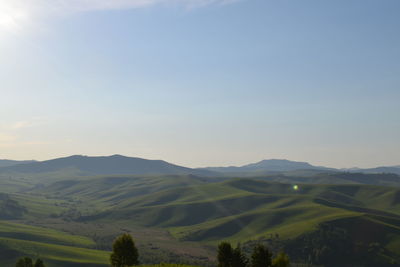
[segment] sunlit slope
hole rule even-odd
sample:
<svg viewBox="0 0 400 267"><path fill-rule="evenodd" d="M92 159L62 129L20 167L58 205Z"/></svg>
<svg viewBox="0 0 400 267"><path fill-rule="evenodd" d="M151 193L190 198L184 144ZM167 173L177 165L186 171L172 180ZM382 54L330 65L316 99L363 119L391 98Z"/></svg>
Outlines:
<svg viewBox="0 0 400 267"><path fill-rule="evenodd" d="M356 221L369 229L372 224L383 236L379 239L391 252L398 248L400 237L397 232L400 222L400 190L396 188L354 184L338 185L282 184L249 179L236 179L215 183L210 183L194 176L171 176L153 177L111 176L109 177L97 177L57 182L42 189L35 189L30 195L18 194L12 195L31 212L23 216L28 217L36 215L46 215L45 210L51 210L52 203L65 201L85 212L77 220L95 225L96 223L129 225L142 227L161 228L168 231L179 240L200 242L214 245L222 240L230 240L234 242L258 239L278 234L282 239L292 239L313 231L322 223L331 223L340 224L347 229L347 222ZM49 244L74 246L88 248L90 244L75 244L61 235L56 239L49 233L35 235L27 230L29 240ZM52 213L62 212L65 207L59 204ZM15 236L1 236L5 238L20 239ZM358 238L355 233L354 240Z"/></svg>
<svg viewBox="0 0 400 267"><path fill-rule="evenodd" d="M358 185L298 185L297 190L290 184L270 183L256 180L240 179L220 183L201 185L194 185L183 188L176 188L150 194L132 199L128 198L123 200L117 205L108 210L97 215L84 218L88 220L117 221L126 221L143 226L168 228L175 236L183 240L202 241L218 241L223 239L242 240L253 239L273 233L277 233L285 238L293 238L305 232L313 230L319 223L344 218L361 216L365 214L394 218L398 224L400 203L399 198L399 190L393 188Z"/></svg>
<svg viewBox="0 0 400 267"><path fill-rule="evenodd" d="M7 221L0 221L0 237L5 238L10 238L30 241L34 241L55 244L71 246L83 247L87 247L89 248L95 246L95 243L89 238L85 237L62 232L46 228L33 226L24 224Z"/></svg>
<svg viewBox="0 0 400 267"><path fill-rule="evenodd" d="M120 175L118 176L84 177L79 179L65 180L56 182L42 189L35 189L32 192L60 199L73 199L83 201L92 205L98 205L102 207L112 206L128 199L134 199L141 196L168 189L179 188L204 184L202 180L194 176L127 176Z"/></svg>
<svg viewBox="0 0 400 267"><path fill-rule="evenodd" d="M105 251L96 250L84 248L51 244L39 242L0 237L0 254L4 255L0 260L5 266L12 266L19 257L26 256L34 258L39 257L45 261L48 266L61 266L65 267L70 266L108 266L109 253Z"/></svg>
<svg viewBox="0 0 400 267"><path fill-rule="evenodd" d="M109 253L92 249L88 249L94 246L94 242L90 239L86 237L78 236L53 230L46 228L30 226L12 222L0 221L0 256L0 262L5 266L12 266L18 257L25 256L29 256L34 258L39 257L43 259L50 266L106 266Z"/></svg>

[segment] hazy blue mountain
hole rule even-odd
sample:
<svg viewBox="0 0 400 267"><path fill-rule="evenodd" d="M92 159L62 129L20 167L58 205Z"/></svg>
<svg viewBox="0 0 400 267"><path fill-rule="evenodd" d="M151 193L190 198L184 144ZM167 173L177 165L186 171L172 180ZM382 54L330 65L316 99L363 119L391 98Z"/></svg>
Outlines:
<svg viewBox="0 0 400 267"><path fill-rule="evenodd" d="M205 169L212 171L220 172L225 173L237 173L256 172L260 173L261 172L282 172L300 170L336 170L331 168L314 166L306 162L300 162L292 161L281 159L272 159L268 160L263 160L259 162L238 167L231 166L229 167L210 167Z"/></svg>
<svg viewBox="0 0 400 267"><path fill-rule="evenodd" d="M400 175L400 166L389 166L385 167L380 167L365 169L360 169L356 168L350 169L347 171L354 172L371 173L392 173Z"/></svg>
<svg viewBox="0 0 400 267"><path fill-rule="evenodd" d="M372 174L387 173L391 173L395 174L400 175L400 166L385 166L373 168L369 168L365 169L355 167L347 169L338 169L312 165L306 162L301 162L293 161L282 159L270 159L268 160L263 160L259 162L245 165L239 167L235 166L223 167L213 167L203 168L203 169L216 172L227 175L232 175L251 176L255 174L260 175L266 174L281 173L285 173L291 175L298 175L294 171L305 171L309 173L305 176L311 176L323 172L340 172L363 173Z"/></svg>
<svg viewBox="0 0 400 267"><path fill-rule="evenodd" d="M310 164L306 162L300 162L285 160L273 159L269 159L271 160L264 160L257 163L249 164L242 167L243 168L249 170L261 170L282 171L291 171L295 170L312 169L327 169L324 167L317 167Z"/></svg>
<svg viewBox="0 0 400 267"><path fill-rule="evenodd" d="M66 170L74 170L84 175L122 174L142 175L163 174L185 174L206 175L210 174L210 171L192 169L176 165L160 160L150 160L139 158L127 157L118 155L99 157L93 157L76 155L73 156L44 161L18 165L0 168L0 172L29 173L43 173L56 172Z"/></svg>
<svg viewBox="0 0 400 267"><path fill-rule="evenodd" d="M366 169L355 168L347 169L336 169L312 165L306 162L291 161L283 159L270 159L238 167L234 166L226 167L214 167L193 169L172 164L162 160L150 160L139 158L118 155L98 157L93 157L78 155L68 157L60 158L44 161L26 161L0 160L0 173L20 173L35 174L57 172L64 172L75 173L81 175L99 175L118 174L141 175L169 175L173 174L186 175L190 174L202 176L235 176L248 177L281 173L287 176L312 176L324 173L340 172L361 173L392 173L400 175L400 167L396 166L390 167L381 167Z"/></svg>
<svg viewBox="0 0 400 267"><path fill-rule="evenodd" d="M32 163L36 161L29 160L25 161L9 160L0 160L0 168L3 167L7 167L14 166L19 164L23 164Z"/></svg>

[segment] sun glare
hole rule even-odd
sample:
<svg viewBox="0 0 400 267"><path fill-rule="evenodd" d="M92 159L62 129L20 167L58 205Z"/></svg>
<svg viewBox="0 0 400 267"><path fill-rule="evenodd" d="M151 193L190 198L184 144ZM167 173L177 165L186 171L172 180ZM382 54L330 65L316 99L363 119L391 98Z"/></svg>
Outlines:
<svg viewBox="0 0 400 267"><path fill-rule="evenodd" d="M12 4L12 2L0 1L0 30L4 30L8 31L13 32L21 30L21 29L23 25L26 21L28 17L27 11L22 8Z"/></svg>

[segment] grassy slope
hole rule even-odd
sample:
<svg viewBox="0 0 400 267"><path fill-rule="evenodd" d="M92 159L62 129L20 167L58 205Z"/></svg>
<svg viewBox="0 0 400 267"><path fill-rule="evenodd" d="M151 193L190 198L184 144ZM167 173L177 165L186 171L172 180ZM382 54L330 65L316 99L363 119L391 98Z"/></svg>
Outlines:
<svg viewBox="0 0 400 267"><path fill-rule="evenodd" d="M299 185L299 190L294 190L292 185L286 184L270 183L252 180L234 180L221 183L196 186L191 186L183 190L179 188L158 192L133 199L127 199L122 201L111 210L90 219L106 221L121 220L131 221L143 226L168 228L174 236L184 240L218 242L222 239L239 240L253 239L273 233L277 233L284 238L293 238L307 231L312 231L318 223L344 218L361 216L366 213L396 217L400 210L400 202L398 198L399 190L394 188L357 185Z"/></svg>
<svg viewBox="0 0 400 267"><path fill-rule="evenodd" d="M44 194L53 198L64 199L84 202L85 205L89 205L99 209L111 207L127 199L131 199L163 190L205 184L201 180L191 176L144 176L121 175L117 176L84 177L79 179L65 180L56 182L42 189L37 189L32 192L40 194Z"/></svg>
<svg viewBox="0 0 400 267"><path fill-rule="evenodd" d="M35 241L48 243L55 244L66 245L80 247L92 247L96 244L92 240L86 237L75 235L68 234L63 232L41 227L37 227L8 221L0 221L0 236L3 237L11 238L29 241Z"/></svg>
<svg viewBox="0 0 400 267"><path fill-rule="evenodd" d="M18 257L23 256L29 256L35 258L39 257L45 260L51 266L67 266L74 263L78 264L102 264L107 265L109 253L87 248L95 246L93 240L86 237L69 234L45 228L31 226L12 222L0 221L0 252L4 253L8 256L6 260L2 259L2 264L6 265L10 265L15 262Z"/></svg>
<svg viewBox="0 0 400 267"><path fill-rule="evenodd" d="M398 233L400 210L400 190L395 188L360 185L313 185L299 184L299 190L294 190L292 184L282 184L245 179L231 180L219 183L206 183L200 179L191 176L167 177L149 177L115 176L113 177L95 177L57 182L43 189L38 188L31 192L39 195L29 195L25 193L12 194L14 198L29 209L26 219L63 212L70 207L71 203L83 211L83 215L95 215L86 217L86 222L93 223L116 224L167 229L174 236L182 240L197 241L213 245L222 240L243 241L277 233L283 238L292 238L313 230L320 222L333 222L345 225L358 225L353 221L381 229L382 241L391 252L400 251L400 237ZM87 247L88 244L75 244L61 233L42 234L46 242L57 245L58 251L60 244ZM40 230L20 227L21 231L42 236ZM44 251L48 248L49 259L59 260L46 244L41 243ZM89 259L93 263L99 262L97 258L88 252L82 259ZM1 238L16 238L5 236L0 234ZM356 229L352 231L356 237L357 233ZM27 242L21 239L14 242Z"/></svg>
<svg viewBox="0 0 400 267"><path fill-rule="evenodd" d="M84 264L96 264L96 266L108 266L109 252L83 248L44 243L40 242L22 240L10 238L6 238L0 237L0 252L7 251L7 255L14 255L1 262L4 264L9 263L14 263L20 256L28 256L34 258L38 257L42 259L50 266L70 266L74 265L79 266L84 266Z"/></svg>
<svg viewBox="0 0 400 267"><path fill-rule="evenodd" d="M202 180L189 176L146 177L126 176L113 176L109 177L84 177L56 183L43 191L39 186L33 190L27 190L27 188L34 188L34 184L30 184L29 180L20 179L22 185L16 190L7 190L11 198L27 208L28 212L19 219L20 223L11 222L0 222L0 237L3 241L0 246L0 254L16 255L8 262L0 258L0 265L10 266L17 257L24 255L35 257L35 255L42 255L46 262L52 261L55 266L67 266L71 263L78 262L80 258L90 263L95 264L99 263L98 256L94 257L95 250L84 250L87 256L79 256L80 248L99 247L99 240L103 249L108 249L115 237L128 229L133 230L133 234L145 242L140 242L140 249L150 255L144 259L148 262L155 262L148 257L159 257L166 262L170 254L188 253L193 256L185 256L185 258L201 261L212 256L200 246L195 244L185 248L171 237L163 232L149 235L160 237L155 243L148 236L150 231L136 230L131 228L127 228L118 222L112 222L110 228L96 223L90 224L81 224L59 219L49 219L49 216L60 214L73 208L92 213L105 208L109 208L125 199L132 199L137 196L168 188L183 187L193 184L203 184ZM23 223L42 225L46 228L28 226ZM16 178L2 182L14 185ZM97 251L103 258L105 252ZM53 227L62 231L48 230ZM78 233L83 236L72 235L70 233ZM60 258L59 255L67 255L66 258ZM67 256L74 252L77 256ZM31 250L36 246L39 250ZM108 263L108 253L105 257ZM52 251L52 244L56 250ZM95 245L92 239L97 240ZM32 241L37 243L28 243Z"/></svg>

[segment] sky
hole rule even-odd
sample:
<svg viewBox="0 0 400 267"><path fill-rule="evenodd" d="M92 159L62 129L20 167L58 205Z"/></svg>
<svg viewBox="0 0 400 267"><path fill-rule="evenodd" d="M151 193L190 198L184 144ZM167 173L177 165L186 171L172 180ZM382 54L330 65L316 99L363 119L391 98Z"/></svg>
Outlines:
<svg viewBox="0 0 400 267"><path fill-rule="evenodd" d="M120 154L151 159L159 159L191 167L240 165L272 158L295 160L332 167L368 167L400 164L400 0L337 0L333 1L307 0L75 0L64 1L44 0L0 0L0 158L43 160L77 154L90 155L105 155Z"/></svg>

